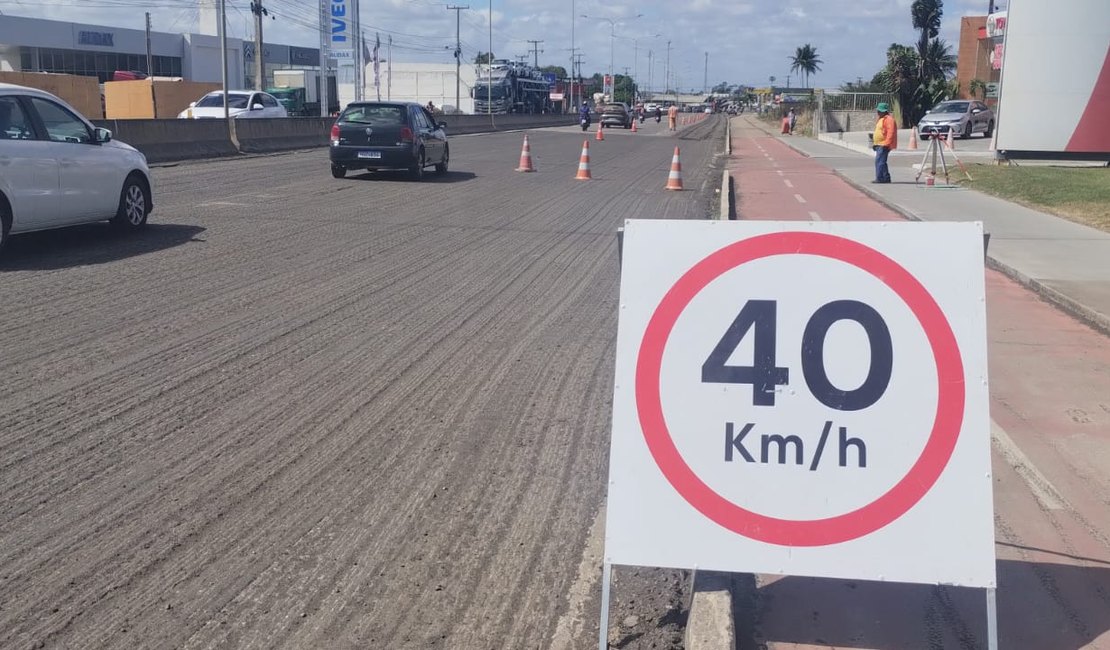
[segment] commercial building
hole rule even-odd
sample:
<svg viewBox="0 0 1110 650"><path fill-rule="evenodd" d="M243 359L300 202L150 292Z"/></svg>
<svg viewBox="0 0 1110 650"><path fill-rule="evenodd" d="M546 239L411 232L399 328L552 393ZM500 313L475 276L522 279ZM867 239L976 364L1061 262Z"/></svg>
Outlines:
<svg viewBox="0 0 1110 650"><path fill-rule="evenodd" d="M1002 11L986 16L966 16L961 19L961 24L956 77L959 86L961 98L985 100L987 104L993 105L997 102L999 81L1001 76L1004 38L1008 12ZM985 88L973 92L974 81L984 82Z"/></svg>
<svg viewBox="0 0 1110 650"><path fill-rule="evenodd" d="M101 83L111 80L116 71L134 71L161 77L180 77L191 81L220 82L222 75L219 39L209 34L150 32L151 69L147 70L147 35L145 30L84 24L5 15L0 15L0 71L63 73L97 77ZM262 51L267 72L266 86L271 84L273 69L319 69L319 49L266 43ZM253 87L254 42L228 38L228 85L233 88Z"/></svg>

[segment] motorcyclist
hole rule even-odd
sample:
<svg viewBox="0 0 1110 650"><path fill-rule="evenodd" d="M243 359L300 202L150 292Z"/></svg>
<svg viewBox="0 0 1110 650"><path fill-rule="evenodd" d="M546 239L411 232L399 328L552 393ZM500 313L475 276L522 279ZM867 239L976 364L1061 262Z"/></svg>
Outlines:
<svg viewBox="0 0 1110 650"><path fill-rule="evenodd" d="M587 102L583 102L581 107L579 111L579 120L581 125L583 129L588 128L590 121L590 110L589 106Z"/></svg>
<svg viewBox="0 0 1110 650"><path fill-rule="evenodd" d="M662 114L661 108L660 108L657 104L654 111L655 122L660 123Z"/></svg>

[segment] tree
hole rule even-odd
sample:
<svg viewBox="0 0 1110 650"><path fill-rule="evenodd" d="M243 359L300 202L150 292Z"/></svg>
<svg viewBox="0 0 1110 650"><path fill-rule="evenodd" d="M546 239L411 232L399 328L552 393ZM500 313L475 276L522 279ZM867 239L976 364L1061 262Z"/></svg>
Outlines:
<svg viewBox="0 0 1110 650"><path fill-rule="evenodd" d="M476 64L488 64L494 57L493 53L479 52L476 56L474 62Z"/></svg>
<svg viewBox="0 0 1110 650"><path fill-rule="evenodd" d="M917 47L918 56L924 61L930 40L936 38L939 34L943 12L943 0L914 0L911 6L912 26L920 32ZM923 71L921 76L925 78Z"/></svg>
<svg viewBox="0 0 1110 650"><path fill-rule="evenodd" d="M794 72L800 71L804 73L805 77L805 87L809 87L809 76L814 73L820 70L820 65L823 61L819 57L815 48L808 43L803 46L796 48L795 54L790 58L792 62L791 71Z"/></svg>
<svg viewBox="0 0 1110 650"><path fill-rule="evenodd" d="M919 85L918 70L918 57L912 47L894 43L889 46L887 53L887 65L879 74L882 87L887 92L895 95L903 109L903 126L909 126L917 122L910 115L909 107L914 105L916 92Z"/></svg>
<svg viewBox="0 0 1110 650"><path fill-rule="evenodd" d="M971 80L969 83L969 92L973 97L977 97L981 100L985 100L988 89L986 82L977 78Z"/></svg>
<svg viewBox="0 0 1110 650"><path fill-rule="evenodd" d="M543 73L554 73L557 79L567 79L567 71L563 66L550 65L539 68L539 71Z"/></svg>
<svg viewBox="0 0 1110 650"><path fill-rule="evenodd" d="M721 82L712 88L710 92L717 94L730 94L734 92L734 88L726 82Z"/></svg>

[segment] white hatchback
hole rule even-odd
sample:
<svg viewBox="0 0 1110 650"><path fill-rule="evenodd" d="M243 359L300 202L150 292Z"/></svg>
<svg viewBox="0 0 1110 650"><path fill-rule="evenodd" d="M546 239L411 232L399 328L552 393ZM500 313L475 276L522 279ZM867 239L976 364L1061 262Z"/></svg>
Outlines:
<svg viewBox="0 0 1110 650"><path fill-rule="evenodd" d="M74 109L56 96L40 90L11 84L0 84L0 247L14 234L105 220L125 229L136 229L145 225L153 206L150 174L145 156L129 145L113 140L110 130L95 127Z"/></svg>
<svg viewBox="0 0 1110 650"><path fill-rule="evenodd" d="M228 116L236 119L257 118L288 118L288 112L274 96L264 92L230 90L228 94ZM224 100L222 91L216 91L206 95L183 111L177 116L183 119L224 118Z"/></svg>

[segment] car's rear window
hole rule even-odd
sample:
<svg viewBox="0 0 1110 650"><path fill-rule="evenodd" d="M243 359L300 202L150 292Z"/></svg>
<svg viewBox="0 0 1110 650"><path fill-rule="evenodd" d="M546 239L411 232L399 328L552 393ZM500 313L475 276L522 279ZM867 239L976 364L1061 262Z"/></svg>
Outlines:
<svg viewBox="0 0 1110 650"><path fill-rule="evenodd" d="M626 109L622 105L618 104L609 104L604 107L603 111L616 112L622 112Z"/></svg>
<svg viewBox="0 0 1110 650"><path fill-rule="evenodd" d="M352 122L383 125L401 125L405 123L405 107L396 105L362 105L349 107L340 115L339 122Z"/></svg>

